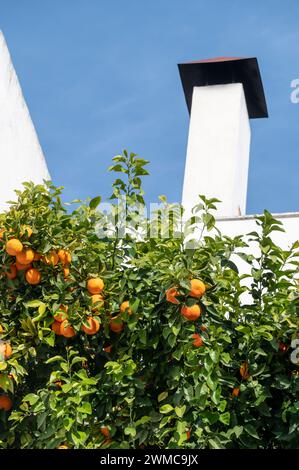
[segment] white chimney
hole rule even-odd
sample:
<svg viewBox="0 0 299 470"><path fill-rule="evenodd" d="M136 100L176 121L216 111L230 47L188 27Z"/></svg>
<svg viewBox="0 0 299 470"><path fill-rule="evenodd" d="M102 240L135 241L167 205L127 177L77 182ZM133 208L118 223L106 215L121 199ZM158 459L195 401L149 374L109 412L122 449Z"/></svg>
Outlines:
<svg viewBox="0 0 299 470"><path fill-rule="evenodd" d="M14 69L4 37L0 30L0 162L1 166L0 173L0 211L7 209L8 205L5 203L9 200L15 200L14 189L22 189L22 183L26 181L32 181L37 184L42 183L43 179L50 180L50 177L46 162L27 107L22 92L16 73Z"/></svg>
<svg viewBox="0 0 299 470"><path fill-rule="evenodd" d="M256 59L218 58L193 63L179 64L179 68L187 104L190 114L190 122L183 190L182 203L188 216L193 206L199 202L198 194L202 194L209 198L215 197L223 202L219 205L218 216L233 217L246 213L246 205L250 144L250 129L249 118L267 117L267 109L262 84Z"/></svg>

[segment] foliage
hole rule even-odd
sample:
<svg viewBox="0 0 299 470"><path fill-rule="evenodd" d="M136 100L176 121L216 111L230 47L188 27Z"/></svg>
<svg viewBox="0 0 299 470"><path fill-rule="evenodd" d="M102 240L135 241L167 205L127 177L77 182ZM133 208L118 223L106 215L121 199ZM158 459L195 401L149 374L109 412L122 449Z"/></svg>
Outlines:
<svg viewBox="0 0 299 470"><path fill-rule="evenodd" d="M50 183L36 186L27 182L8 212L0 216L0 254L3 270L0 286L0 341L10 343L14 353L8 358L0 357L0 395L8 394L14 403L11 411L0 410L0 448L54 448L64 445L73 448L137 448L141 447L184 448L299 448L299 367L290 360L291 343L298 333L298 243L284 251L272 241L271 235L283 226L267 212L256 219L257 229L246 237L230 238L221 234L215 226L214 212L217 202L201 196L191 218L183 225L181 221L182 208L178 205L168 204L165 197L161 197L162 209L157 211L152 220L144 219L138 222L139 204L144 204L141 177L147 174L146 161L126 152L114 158L112 169L122 175L113 183L112 212L106 215L99 206L99 196L69 212L61 201L61 190ZM19 271L16 279L8 279L6 273L15 259L5 252L5 244L12 236L20 239L23 244L43 256L60 249L68 250L72 257L69 276L64 276L62 264L46 264L43 258L32 263L41 272L41 283L34 286L26 282L25 271ZM76 333L71 339L56 335L50 327L61 304L68 307L67 316ZM103 303L95 307L86 288L87 279L97 276L104 280ZM182 305L191 306L199 303L202 313L197 321L187 321L180 313ZM191 279L202 279L208 289L202 298L190 297ZM102 323L99 332L88 336L82 330L88 315ZM117 315L126 325L121 333L114 333L109 327L110 318ZM246 263L250 277L239 274L233 255ZM178 304L166 301L166 291L174 286L177 290ZM125 195L125 219L116 202L121 195ZM196 332L202 338L203 346L195 348L192 337ZM248 242L256 244L258 255L248 254ZM127 299L131 309L120 313L120 305ZM33 232L30 237L23 226L30 226ZM127 229L127 224L133 222L135 230Z"/></svg>

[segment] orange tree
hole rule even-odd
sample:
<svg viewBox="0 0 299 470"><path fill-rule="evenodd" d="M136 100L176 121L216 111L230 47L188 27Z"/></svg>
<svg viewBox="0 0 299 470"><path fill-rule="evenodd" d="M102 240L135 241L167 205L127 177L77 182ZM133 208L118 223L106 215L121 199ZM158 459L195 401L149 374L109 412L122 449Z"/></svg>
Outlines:
<svg viewBox="0 0 299 470"><path fill-rule="evenodd" d="M122 174L113 184L112 211L107 215L99 209L99 196L68 212L60 200L62 189L49 184L35 186L27 182L8 212L0 215L0 248L1 266L0 299L0 447L5 448L234 448L299 448L299 388L298 365L290 357L293 351L291 345L298 332L298 243L286 251L275 245L271 238L272 231L284 229L268 212L257 218L257 231L248 235L258 248L258 255L247 254L245 237L228 238L217 230L213 213L217 201L201 197L192 217L183 228L180 223L181 207L167 204L165 197L161 197L162 207L151 220L138 221L139 205L144 203L140 177L147 174L146 161L125 152L115 158L111 170ZM245 285L231 257L235 253L247 263L251 281ZM125 210L120 210L115 200L125 195ZM199 224L201 228L200 235L193 229Z"/></svg>

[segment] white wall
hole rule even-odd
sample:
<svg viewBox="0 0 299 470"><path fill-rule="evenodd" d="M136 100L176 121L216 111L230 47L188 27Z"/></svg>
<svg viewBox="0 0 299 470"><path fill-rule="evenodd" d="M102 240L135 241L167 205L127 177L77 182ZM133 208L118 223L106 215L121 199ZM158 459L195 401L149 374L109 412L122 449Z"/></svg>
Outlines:
<svg viewBox="0 0 299 470"><path fill-rule="evenodd" d="M14 189L20 189L23 181L32 181L37 184L50 179L48 168L26 104L9 53L3 34L0 32L0 212L7 208L6 201L15 199Z"/></svg>
<svg viewBox="0 0 299 470"><path fill-rule="evenodd" d="M247 184L250 146L250 128L247 108L242 83L233 84L193 87L193 94L184 181L182 203L188 215L194 205L199 202L198 194L202 194L208 197L215 197L221 200L218 212L219 216L235 216L246 213Z"/></svg>

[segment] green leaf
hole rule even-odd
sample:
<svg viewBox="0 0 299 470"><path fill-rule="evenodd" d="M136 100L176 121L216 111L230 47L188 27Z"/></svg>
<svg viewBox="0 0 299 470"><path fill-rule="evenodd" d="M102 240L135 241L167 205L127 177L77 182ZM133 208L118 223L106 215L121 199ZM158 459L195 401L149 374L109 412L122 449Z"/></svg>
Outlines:
<svg viewBox="0 0 299 470"><path fill-rule="evenodd" d="M228 412L224 412L226 413L221 414L219 418L219 421L226 425L229 425L230 423L230 413Z"/></svg>
<svg viewBox="0 0 299 470"><path fill-rule="evenodd" d="M64 358L62 356L58 356L59 355L49 358L46 362L45 360L45 364L50 364L54 362L60 361L64 361Z"/></svg>
<svg viewBox="0 0 299 470"><path fill-rule="evenodd" d="M27 402L31 405L33 405L39 400L39 396L35 394L31 393L28 394L24 397L22 401L25 402Z"/></svg>
<svg viewBox="0 0 299 470"><path fill-rule="evenodd" d="M129 426L124 429L124 434L127 435L131 436L133 439L136 435L136 428L131 426Z"/></svg>
<svg viewBox="0 0 299 470"><path fill-rule="evenodd" d="M158 395L158 402L161 402L162 401L168 397L168 392L166 391L163 392Z"/></svg>
<svg viewBox="0 0 299 470"><path fill-rule="evenodd" d="M162 406L161 406L159 411L161 411L159 412L163 414L167 414L169 413L173 410L173 406L170 405L170 404L166 404Z"/></svg>
<svg viewBox="0 0 299 470"><path fill-rule="evenodd" d="M250 424L246 424L244 427L244 430L251 436L256 439L260 439L259 435L258 435L257 431L254 426Z"/></svg>
<svg viewBox="0 0 299 470"><path fill-rule="evenodd" d="M186 405L184 405L180 407L176 406L175 408L175 412L179 418L182 418L185 413L186 409Z"/></svg>
<svg viewBox="0 0 299 470"><path fill-rule="evenodd" d="M98 197L94 197L90 202L89 205L90 209L92 209L93 210L97 208L101 201L101 196L96 196Z"/></svg>
<svg viewBox="0 0 299 470"><path fill-rule="evenodd" d="M90 403L88 402L84 402L79 408L78 406L78 411L86 414L92 414L92 408Z"/></svg>

